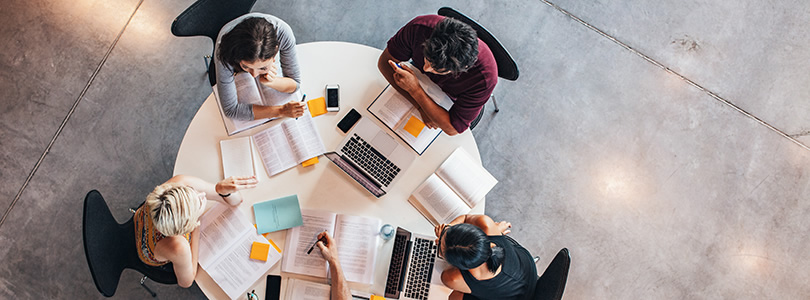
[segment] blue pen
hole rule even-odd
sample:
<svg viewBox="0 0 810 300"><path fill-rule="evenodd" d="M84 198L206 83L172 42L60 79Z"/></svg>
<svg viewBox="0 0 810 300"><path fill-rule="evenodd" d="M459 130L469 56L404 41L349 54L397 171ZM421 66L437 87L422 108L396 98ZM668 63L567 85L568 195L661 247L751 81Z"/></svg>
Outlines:
<svg viewBox="0 0 810 300"><path fill-rule="evenodd" d="M306 98L306 94L303 94L303 96L301 100L301 103L302 101L303 103ZM298 119L297 117L296 120Z"/></svg>

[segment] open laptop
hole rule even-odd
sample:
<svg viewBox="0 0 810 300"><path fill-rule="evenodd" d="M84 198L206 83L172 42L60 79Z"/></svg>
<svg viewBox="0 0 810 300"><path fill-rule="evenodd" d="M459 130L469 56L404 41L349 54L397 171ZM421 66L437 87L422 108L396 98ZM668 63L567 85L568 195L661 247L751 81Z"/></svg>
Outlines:
<svg viewBox="0 0 810 300"><path fill-rule="evenodd" d="M334 152L328 152L324 154L347 174L354 179L375 196L379 197L385 194L390 188L395 183L401 178L402 173L409 167L416 157L415 153L402 145L372 121L366 118L361 118L358 122L342 141Z"/></svg>
<svg viewBox="0 0 810 300"><path fill-rule="evenodd" d="M385 297L397 299L415 299L424 300L428 299L431 285L431 279L436 261L436 250L435 237L415 234L398 226L394 243L385 289Z"/></svg>

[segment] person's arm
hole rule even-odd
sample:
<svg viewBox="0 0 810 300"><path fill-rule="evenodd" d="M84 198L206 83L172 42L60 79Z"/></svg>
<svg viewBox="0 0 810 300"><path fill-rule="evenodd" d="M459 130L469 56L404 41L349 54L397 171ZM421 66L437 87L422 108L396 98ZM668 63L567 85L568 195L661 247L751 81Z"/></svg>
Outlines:
<svg viewBox="0 0 810 300"><path fill-rule="evenodd" d="M440 128L447 134L451 136L456 135L459 133L452 125L450 121L449 113L426 94L419 83L414 71L402 64L402 69L395 64L400 62L391 55L386 47L378 60L378 68L387 81L402 95L418 108L426 124L431 128Z"/></svg>
<svg viewBox="0 0 810 300"><path fill-rule="evenodd" d="M330 264L330 273L332 282L331 287L331 300L348 300L352 299L351 293L346 280L339 260L337 256L337 245L332 237L325 231L318 235L318 239L325 238L327 243L318 240L317 245L321 252L324 258Z"/></svg>
<svg viewBox="0 0 810 300"><path fill-rule="evenodd" d="M196 277L199 247L199 224L196 229L190 233L189 242L182 236L174 236L166 237L157 244L154 251L157 255L159 253L166 257L173 265L173 269L179 286L186 288L190 287L193 283Z"/></svg>
<svg viewBox="0 0 810 300"><path fill-rule="evenodd" d="M180 183L190 187L199 192L204 192L207 199L222 202L234 206L240 204L243 200L240 190L254 187L259 183L255 176L238 177L234 176L223 180L213 184L196 177L187 175L177 175L166 181ZM219 194L227 196L222 198Z"/></svg>

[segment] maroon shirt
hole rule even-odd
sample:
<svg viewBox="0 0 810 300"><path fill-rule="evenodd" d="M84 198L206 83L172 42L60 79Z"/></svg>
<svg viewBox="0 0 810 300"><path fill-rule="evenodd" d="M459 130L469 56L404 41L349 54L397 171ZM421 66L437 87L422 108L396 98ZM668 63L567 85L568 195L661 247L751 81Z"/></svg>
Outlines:
<svg viewBox="0 0 810 300"><path fill-rule="evenodd" d="M478 48L479 52L477 61L470 69L465 72L457 74L439 75L423 71L424 65L423 42L429 38L435 26L446 17L434 15L417 16L398 31L387 43L387 48L392 57L401 61L412 59L414 66L424 73L446 93L455 102L449 111L450 123L460 133L466 130L478 115L492 93L497 83L497 65L493 55L488 47L482 40L478 39Z"/></svg>

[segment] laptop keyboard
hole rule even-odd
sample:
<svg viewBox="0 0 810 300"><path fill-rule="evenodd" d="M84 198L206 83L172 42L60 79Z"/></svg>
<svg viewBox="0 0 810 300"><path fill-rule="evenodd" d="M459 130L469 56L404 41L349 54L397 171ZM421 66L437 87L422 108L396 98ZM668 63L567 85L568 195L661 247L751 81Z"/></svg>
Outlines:
<svg viewBox="0 0 810 300"><path fill-rule="evenodd" d="M427 299L430 286L430 282L436 256L436 247L433 240L419 238L415 238L411 262L409 268L406 289L404 293L406 297L416 299Z"/></svg>
<svg viewBox="0 0 810 300"><path fill-rule="evenodd" d="M393 297L398 294L400 287L403 265L405 262L405 258L407 251L408 237L407 235L397 234L395 237L391 260L390 262L389 271L386 283L385 292L386 297Z"/></svg>
<svg viewBox="0 0 810 300"><path fill-rule="evenodd" d="M375 149L358 135L354 134L341 149L344 155L350 158L373 177L385 186L389 185L401 170L389 160Z"/></svg>

